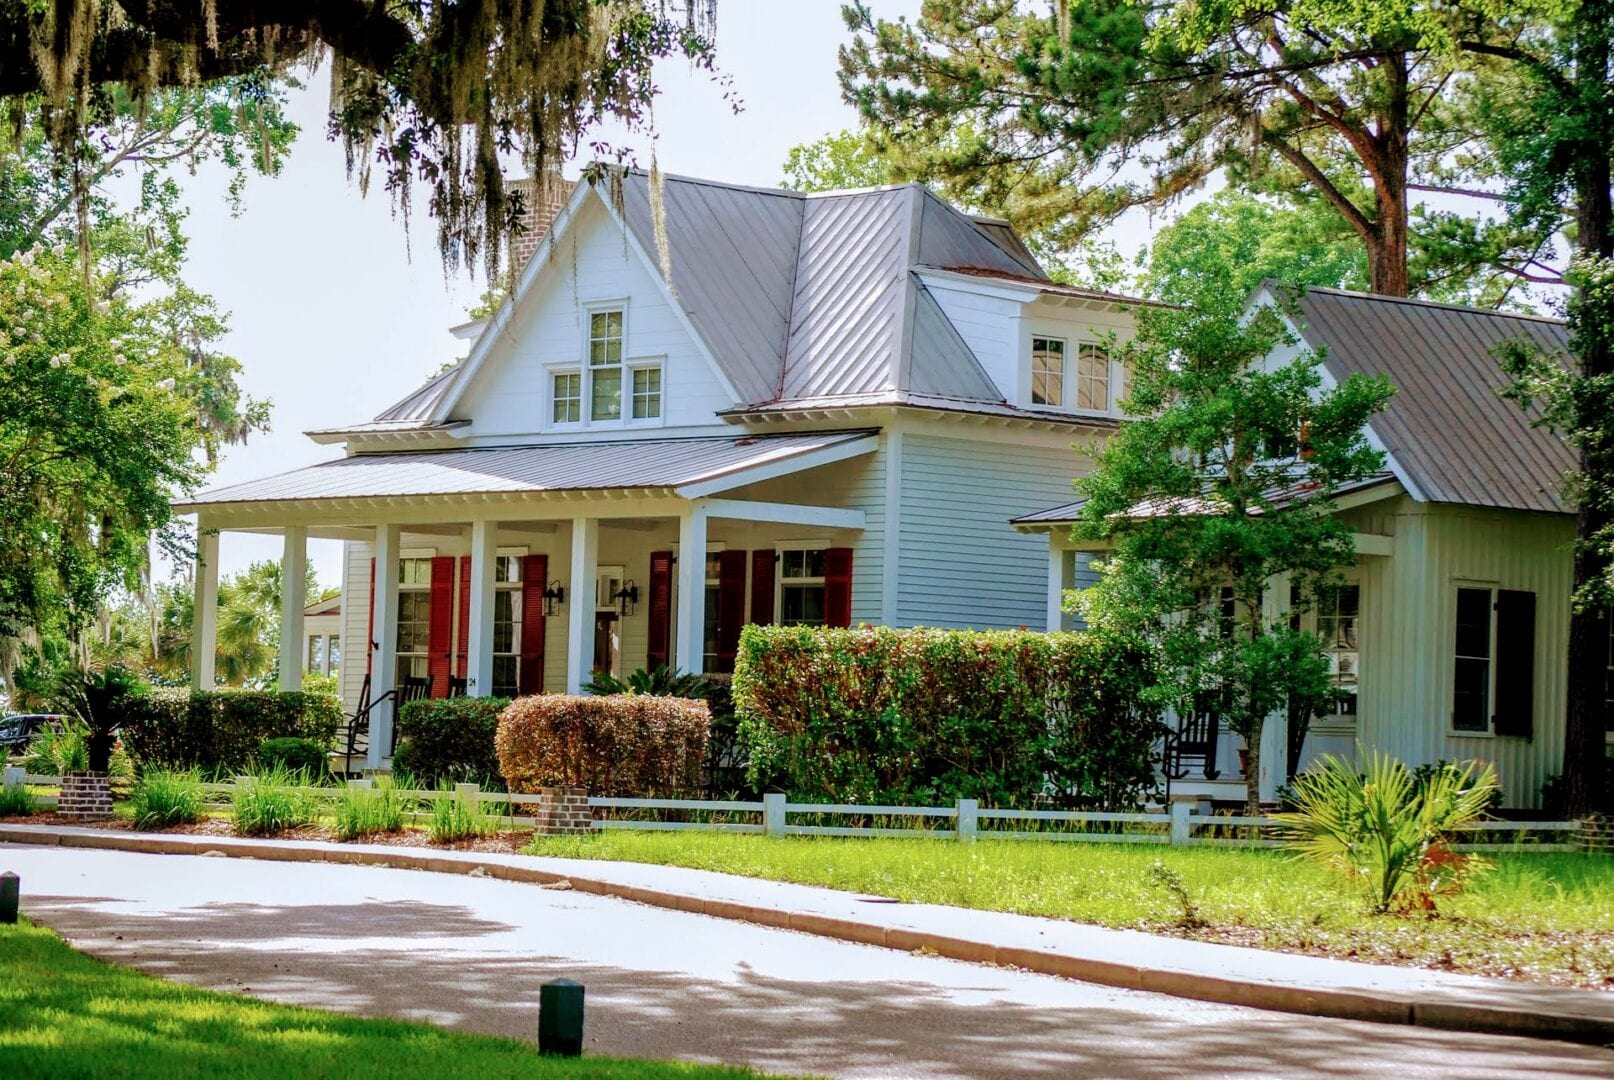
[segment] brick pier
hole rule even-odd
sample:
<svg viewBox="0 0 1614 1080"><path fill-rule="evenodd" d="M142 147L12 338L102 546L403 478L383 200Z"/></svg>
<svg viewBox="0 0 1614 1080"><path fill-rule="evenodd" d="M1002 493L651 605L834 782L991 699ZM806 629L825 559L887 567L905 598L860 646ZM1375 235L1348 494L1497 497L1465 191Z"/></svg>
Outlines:
<svg viewBox="0 0 1614 1080"><path fill-rule="evenodd" d="M113 808L108 776L104 773L90 772L74 772L62 775L57 807L57 812L66 817L92 818L112 816Z"/></svg>
<svg viewBox="0 0 1614 1080"><path fill-rule="evenodd" d="M585 834L592 831L592 812L588 805L588 793L585 787L544 787L540 789L540 801L537 807L535 833L543 835Z"/></svg>

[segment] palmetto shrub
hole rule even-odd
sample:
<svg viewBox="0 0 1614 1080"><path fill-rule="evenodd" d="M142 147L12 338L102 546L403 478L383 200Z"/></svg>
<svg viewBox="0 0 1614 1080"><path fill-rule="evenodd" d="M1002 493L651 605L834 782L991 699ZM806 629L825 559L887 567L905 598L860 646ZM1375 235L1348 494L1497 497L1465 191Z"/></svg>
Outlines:
<svg viewBox="0 0 1614 1080"><path fill-rule="evenodd" d="M1329 755L1293 782L1296 811L1274 815L1285 842L1298 856L1331 867L1363 889L1372 912L1436 912L1436 896L1459 891L1470 876L1489 866L1483 860L1451 850L1458 828L1484 816L1498 783L1494 767L1485 763L1443 764L1419 778L1400 761L1374 750L1360 766Z"/></svg>
<svg viewBox="0 0 1614 1080"><path fill-rule="evenodd" d="M135 829L147 830L200 821L204 814L204 794L199 769L181 771L151 770L143 773L133 786L130 797L130 803Z"/></svg>
<svg viewBox="0 0 1614 1080"><path fill-rule="evenodd" d="M235 829L239 834L256 836L271 835L307 824L316 819L318 807L317 797L299 789L307 786L309 780L304 773L289 773L282 769L273 770L238 780L232 792L232 805Z"/></svg>
<svg viewBox="0 0 1614 1080"><path fill-rule="evenodd" d="M373 786L367 788L347 787L340 792L335 805L334 832L337 840L346 841L373 835L399 832L403 827L408 809L392 777L380 776L374 779Z"/></svg>
<svg viewBox="0 0 1614 1080"><path fill-rule="evenodd" d="M429 839L435 843L448 843L491 835L499 829L501 803L469 793L461 793L451 784L444 782L438 789L442 796L432 800L428 831Z"/></svg>

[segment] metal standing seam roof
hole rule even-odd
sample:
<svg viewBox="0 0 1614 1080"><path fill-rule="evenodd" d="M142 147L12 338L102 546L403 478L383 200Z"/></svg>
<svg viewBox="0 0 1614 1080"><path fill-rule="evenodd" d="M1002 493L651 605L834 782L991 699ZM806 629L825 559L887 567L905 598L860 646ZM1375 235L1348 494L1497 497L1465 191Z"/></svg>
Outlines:
<svg viewBox="0 0 1614 1080"><path fill-rule="evenodd" d="M1199 513L1218 505L1225 505L1221 500L1204 496L1147 499L1135 505L1127 516L1139 518ZM1079 500L1012 518L1011 524L1020 526L1071 524L1079 519L1081 510L1087 500ZM1397 477L1387 471L1382 471L1336 488L1335 497L1395 482ZM1267 492L1267 498L1275 505L1281 505L1307 492L1313 485L1298 484Z"/></svg>
<svg viewBox="0 0 1614 1080"><path fill-rule="evenodd" d="M802 193L667 176L663 188L671 292L741 398L737 406L768 406L789 401L846 398L888 393L1001 404L1005 397L912 271L917 267L955 267L1055 288L1011 228L1003 222L966 216L918 184L846 192ZM623 178L619 209L628 230L653 259L656 249L648 175L634 170ZM456 367L384 411L378 420L429 420L460 390Z"/></svg>
<svg viewBox="0 0 1614 1080"><path fill-rule="evenodd" d="M1557 513L1571 512L1562 495L1564 477L1575 468L1575 456L1564 442L1546 429L1531 425L1540 411L1525 411L1497 394L1508 382L1495 351L1504 341L1524 339L1567 360L1567 329L1559 320L1313 287L1298 296L1298 328L1309 346L1324 349L1326 369L1339 381L1354 373L1388 376L1397 387L1384 412L1371 421L1372 428L1420 496L1435 502Z"/></svg>
<svg viewBox="0 0 1614 1080"><path fill-rule="evenodd" d="M180 513L233 504L394 497L660 488L674 488L781 461L871 437L871 430L855 430L783 435L612 440L505 447L354 455L270 477L204 491L174 506Z"/></svg>

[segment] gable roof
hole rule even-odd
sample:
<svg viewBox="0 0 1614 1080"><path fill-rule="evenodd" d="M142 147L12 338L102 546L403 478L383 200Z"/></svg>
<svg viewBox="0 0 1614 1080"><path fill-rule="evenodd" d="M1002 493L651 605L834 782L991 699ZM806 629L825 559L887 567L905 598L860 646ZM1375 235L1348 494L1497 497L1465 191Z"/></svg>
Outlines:
<svg viewBox="0 0 1614 1080"><path fill-rule="evenodd" d="M737 395L735 413L796 403L951 401L1014 410L914 271L948 269L1057 288L1005 221L967 216L918 184L813 194L667 175L662 192L670 297ZM649 176L632 169L615 185L581 186L550 235L565 231L582 199L599 197L653 264L657 248ZM461 366L420 388L376 418L389 423L447 421L468 383ZM484 333L494 332L501 319L493 318ZM1126 302L1126 298L1101 295L1105 302Z"/></svg>
<svg viewBox="0 0 1614 1080"><path fill-rule="evenodd" d="M1296 327L1308 346L1323 350L1325 367L1336 381L1355 373L1388 376L1398 389L1371 426L1411 491L1427 501L1556 513L1572 512L1562 497L1563 478L1575 467L1575 456L1564 442L1546 429L1532 426L1540 410L1523 410L1497 393L1508 381L1495 350L1504 342L1522 339L1567 358L1567 329L1560 320L1323 288L1308 288L1297 298Z"/></svg>

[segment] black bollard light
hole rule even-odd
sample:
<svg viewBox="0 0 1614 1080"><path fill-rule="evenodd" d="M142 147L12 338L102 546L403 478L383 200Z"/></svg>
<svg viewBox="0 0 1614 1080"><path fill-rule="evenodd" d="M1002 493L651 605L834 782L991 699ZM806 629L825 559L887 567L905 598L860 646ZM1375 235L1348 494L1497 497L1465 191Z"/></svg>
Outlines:
<svg viewBox="0 0 1614 1080"><path fill-rule="evenodd" d="M541 1054L570 1057L580 1056L582 1052L584 1021L584 986L570 979L557 979L542 985L540 991L539 1048Z"/></svg>
<svg viewBox="0 0 1614 1080"><path fill-rule="evenodd" d="M0 873L0 924L14 924L18 922L20 882L19 877L15 872Z"/></svg>

